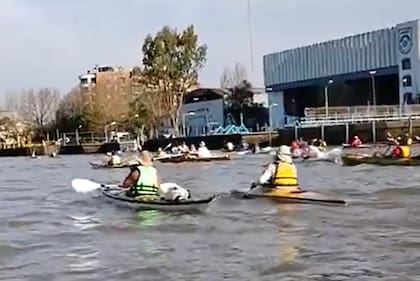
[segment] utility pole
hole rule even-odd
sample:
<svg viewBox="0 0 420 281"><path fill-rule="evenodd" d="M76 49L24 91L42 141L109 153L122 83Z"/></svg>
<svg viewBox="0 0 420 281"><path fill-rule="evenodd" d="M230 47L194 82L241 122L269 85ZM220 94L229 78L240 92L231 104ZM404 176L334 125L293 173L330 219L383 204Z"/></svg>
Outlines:
<svg viewBox="0 0 420 281"><path fill-rule="evenodd" d="M251 4L251 0L247 0L247 4L248 20L248 25L249 39L250 55L251 73L251 80L255 79L254 74L255 74L254 63L253 39L252 26L252 17ZM251 81L254 82L256 81Z"/></svg>

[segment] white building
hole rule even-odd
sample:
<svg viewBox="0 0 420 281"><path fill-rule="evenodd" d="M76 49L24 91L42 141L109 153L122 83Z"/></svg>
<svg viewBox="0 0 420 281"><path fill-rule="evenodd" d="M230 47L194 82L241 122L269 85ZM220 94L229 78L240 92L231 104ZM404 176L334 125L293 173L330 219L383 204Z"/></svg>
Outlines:
<svg viewBox="0 0 420 281"><path fill-rule="evenodd" d="M224 112L225 106L225 98L229 93L229 91L221 89L215 89L199 88L186 94L181 112L182 112L181 121L185 126L187 135L195 135L195 136L204 134L215 127L224 126L225 120L225 116Z"/></svg>
<svg viewBox="0 0 420 281"><path fill-rule="evenodd" d="M302 116L305 107L328 106L328 102L333 106L350 106L372 104L384 105L397 104L403 110L403 105L418 102L420 93L419 50L419 26L418 19L396 25L392 27L342 38L298 48L269 54L264 56L264 76L266 89L269 94L269 104L276 103L272 110L273 127L281 128L287 123L293 121L295 116Z"/></svg>
<svg viewBox="0 0 420 281"><path fill-rule="evenodd" d="M182 127L183 129L185 124L185 133L189 136L196 136L205 134L221 126L225 126L232 123L236 123L237 126L241 126L240 121L226 113L227 105L228 105L227 98L231 93L229 89L211 88L199 88L187 93L184 99L184 104L181 110L182 114L181 117ZM265 88L252 88L253 96L253 103L262 104L262 107L255 110L256 114L248 114L244 119L245 126L252 126L252 123L258 123L261 127L266 124L269 120L264 120L262 112L267 111L268 97Z"/></svg>

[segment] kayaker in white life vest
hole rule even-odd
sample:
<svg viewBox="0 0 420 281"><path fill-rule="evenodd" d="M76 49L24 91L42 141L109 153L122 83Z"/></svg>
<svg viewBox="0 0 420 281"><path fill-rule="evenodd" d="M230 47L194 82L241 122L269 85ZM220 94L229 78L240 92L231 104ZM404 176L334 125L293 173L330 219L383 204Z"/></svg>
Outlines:
<svg viewBox="0 0 420 281"><path fill-rule="evenodd" d="M157 170L153 167L152 158L148 151L142 151L139 156L137 160L133 160L129 161L130 168L130 172L123 182L120 186L121 187L129 189L126 194L126 195L130 197L134 197L141 200L154 200L159 199L162 194L159 186L160 184L158 177Z"/></svg>
<svg viewBox="0 0 420 281"><path fill-rule="evenodd" d="M292 159L290 148L286 145L282 145L274 157L273 163L269 164L262 174L259 178L258 181L252 184L251 189L252 189L258 186L269 187L267 188L289 189L292 191L299 191L298 182L297 171Z"/></svg>
<svg viewBox="0 0 420 281"><path fill-rule="evenodd" d="M210 157L212 156L210 152L206 146L205 142L203 141L201 141L199 145L199 147L197 151L198 157L203 158Z"/></svg>
<svg viewBox="0 0 420 281"><path fill-rule="evenodd" d="M111 153L111 157L109 161L108 160L108 164L112 166L113 165L120 165L121 163L121 159L119 155L114 151Z"/></svg>

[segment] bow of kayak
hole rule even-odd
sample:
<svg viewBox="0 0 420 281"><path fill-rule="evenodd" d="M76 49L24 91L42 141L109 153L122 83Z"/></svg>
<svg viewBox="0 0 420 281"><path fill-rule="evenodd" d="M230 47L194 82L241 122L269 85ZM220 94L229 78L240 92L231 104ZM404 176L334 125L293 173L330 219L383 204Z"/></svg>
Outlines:
<svg viewBox="0 0 420 281"><path fill-rule="evenodd" d="M161 199L155 200L149 200L145 201L136 199L125 195L125 190L118 188L104 188L100 190L104 196L109 201L122 207L127 207L136 210L151 210L174 211L198 211L202 212L206 210L211 202L217 197L214 195L205 199L191 200L170 201Z"/></svg>

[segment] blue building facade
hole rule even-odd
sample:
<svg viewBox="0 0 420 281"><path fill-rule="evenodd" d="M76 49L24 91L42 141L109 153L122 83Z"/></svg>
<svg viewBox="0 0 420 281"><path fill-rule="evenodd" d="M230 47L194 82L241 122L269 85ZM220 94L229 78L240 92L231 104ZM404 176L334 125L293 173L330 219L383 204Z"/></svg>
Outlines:
<svg viewBox="0 0 420 281"><path fill-rule="evenodd" d="M401 108L405 104L414 103L418 98L420 93L418 20L414 20L396 25L392 27L307 46L265 55L263 59L265 88L269 95L269 104L276 104L272 109L272 124L274 128L280 128L300 114L292 110L295 102L299 108L310 105L320 106L322 93L324 87L335 87L333 99L337 106L344 106L359 105L350 103L351 98L357 91L362 92L371 91L368 83L372 78L377 80L379 85L378 91L379 103L388 104L392 103L399 104ZM361 105L372 101L367 92L365 99L360 99ZM316 92L320 95L317 100L309 95ZM346 90L349 97L343 97ZM394 84L392 92L390 84Z"/></svg>

